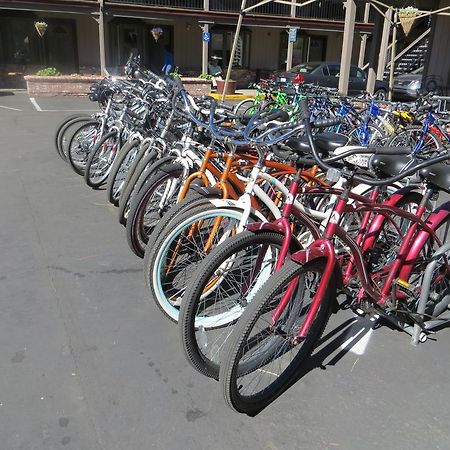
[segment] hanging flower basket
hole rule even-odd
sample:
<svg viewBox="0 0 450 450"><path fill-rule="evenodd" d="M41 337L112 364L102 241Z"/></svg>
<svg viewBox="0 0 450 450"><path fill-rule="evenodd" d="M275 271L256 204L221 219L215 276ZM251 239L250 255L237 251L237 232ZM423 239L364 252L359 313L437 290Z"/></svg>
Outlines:
<svg viewBox="0 0 450 450"><path fill-rule="evenodd" d="M151 31L151 33L155 41L156 43L163 34L163 31L161 27L154 27Z"/></svg>
<svg viewBox="0 0 450 450"><path fill-rule="evenodd" d="M407 36L410 32L416 19L416 17L420 15L420 13L418 9L413 7L406 7L408 8L403 8L399 10L399 15L398 15L400 23L404 32L405 36Z"/></svg>
<svg viewBox="0 0 450 450"><path fill-rule="evenodd" d="M48 26L46 22L42 21L37 21L33 23L37 32L41 38L43 37L46 31Z"/></svg>

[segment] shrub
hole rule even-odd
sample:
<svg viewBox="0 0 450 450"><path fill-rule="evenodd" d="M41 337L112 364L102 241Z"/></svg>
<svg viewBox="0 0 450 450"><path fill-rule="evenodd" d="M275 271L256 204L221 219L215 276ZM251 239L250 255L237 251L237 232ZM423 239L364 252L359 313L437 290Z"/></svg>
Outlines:
<svg viewBox="0 0 450 450"><path fill-rule="evenodd" d="M207 80L211 80L212 78L210 74L206 73L201 73L198 77L198 78Z"/></svg>
<svg viewBox="0 0 450 450"><path fill-rule="evenodd" d="M53 67L48 67L40 70L36 73L36 75L41 76L58 76L62 74L55 68Z"/></svg>

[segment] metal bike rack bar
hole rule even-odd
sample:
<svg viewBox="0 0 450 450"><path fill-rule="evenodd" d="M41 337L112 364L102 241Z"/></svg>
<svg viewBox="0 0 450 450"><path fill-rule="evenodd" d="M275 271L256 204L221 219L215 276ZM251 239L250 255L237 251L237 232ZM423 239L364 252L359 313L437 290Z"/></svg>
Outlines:
<svg viewBox="0 0 450 450"><path fill-rule="evenodd" d="M450 250L450 242L440 247L434 254L431 262L426 267L422 285L423 287L419 301L417 313L421 315L425 313L426 304L428 299L432 280L433 272L437 265L441 256ZM446 311L439 316L439 319L426 321L424 329L426 330L430 330L438 326L442 326L445 322L450 321L450 311ZM411 345L417 345L420 340L420 336L423 330L419 324L415 324L414 327L411 340Z"/></svg>

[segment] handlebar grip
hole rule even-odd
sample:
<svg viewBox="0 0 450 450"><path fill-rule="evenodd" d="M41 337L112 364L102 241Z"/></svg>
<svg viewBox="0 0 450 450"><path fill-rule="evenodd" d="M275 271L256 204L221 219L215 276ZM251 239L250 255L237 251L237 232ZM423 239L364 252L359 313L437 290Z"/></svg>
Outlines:
<svg viewBox="0 0 450 450"><path fill-rule="evenodd" d="M317 128L326 128L332 126L337 125L342 123L342 118L340 117L334 117L336 118L321 119L314 121L311 125L312 127Z"/></svg>

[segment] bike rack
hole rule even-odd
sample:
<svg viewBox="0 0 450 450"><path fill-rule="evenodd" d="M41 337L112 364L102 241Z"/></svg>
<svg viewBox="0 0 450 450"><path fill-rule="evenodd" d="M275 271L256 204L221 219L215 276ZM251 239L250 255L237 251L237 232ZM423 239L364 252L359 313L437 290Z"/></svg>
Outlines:
<svg viewBox="0 0 450 450"><path fill-rule="evenodd" d="M432 281L433 272L438 263L441 256L450 250L450 242L440 247L433 256L432 260L426 267L423 280L423 287L419 301L417 311L418 314L424 314L430 290L430 286ZM411 341L411 344L415 346L420 342L424 342L426 339L426 335L422 332L441 326L447 322L450 322L450 309L440 314L439 318L430 320L424 322L424 326L423 328L418 324L414 324Z"/></svg>

